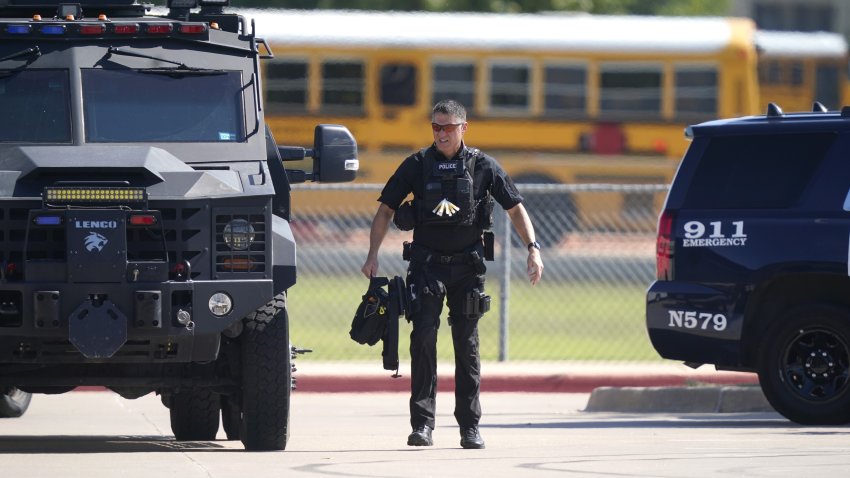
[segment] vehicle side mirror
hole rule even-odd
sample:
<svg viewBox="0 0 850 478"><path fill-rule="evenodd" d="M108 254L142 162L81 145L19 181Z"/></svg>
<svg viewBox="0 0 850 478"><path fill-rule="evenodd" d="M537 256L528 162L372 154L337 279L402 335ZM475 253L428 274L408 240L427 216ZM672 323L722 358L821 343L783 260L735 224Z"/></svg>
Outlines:
<svg viewBox="0 0 850 478"><path fill-rule="evenodd" d="M314 134L313 161L313 181L332 183L349 182L355 179L359 166L358 153L356 141L351 133L344 125L321 124L316 126Z"/></svg>
<svg viewBox="0 0 850 478"><path fill-rule="evenodd" d="M313 158L311 172L300 169L286 169L291 184L308 181L335 183L354 181L359 167L357 145L353 136L345 126L340 125L320 124L315 127L313 149L306 149L302 147L284 146L277 145L278 152L282 161L302 161L301 167L310 167L302 162L308 158Z"/></svg>

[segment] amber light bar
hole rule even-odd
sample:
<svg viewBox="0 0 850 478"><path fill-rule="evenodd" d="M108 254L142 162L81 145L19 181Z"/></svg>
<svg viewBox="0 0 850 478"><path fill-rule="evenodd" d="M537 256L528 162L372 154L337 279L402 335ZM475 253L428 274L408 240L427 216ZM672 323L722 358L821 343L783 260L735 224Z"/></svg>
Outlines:
<svg viewBox="0 0 850 478"><path fill-rule="evenodd" d="M124 204L139 203L144 203L147 199L145 189L136 187L70 187L45 187L43 194L43 198L46 203L53 204L60 203L64 204L85 203L120 203Z"/></svg>

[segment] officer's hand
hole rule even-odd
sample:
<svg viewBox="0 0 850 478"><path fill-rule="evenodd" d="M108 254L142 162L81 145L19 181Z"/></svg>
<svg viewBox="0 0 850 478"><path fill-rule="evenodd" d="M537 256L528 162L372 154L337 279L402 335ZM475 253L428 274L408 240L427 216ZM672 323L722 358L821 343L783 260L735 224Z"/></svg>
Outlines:
<svg viewBox="0 0 850 478"><path fill-rule="evenodd" d="M361 269L361 272L368 278L376 277L378 272L379 264L377 258L371 259L373 258L368 258L364 264Z"/></svg>
<svg viewBox="0 0 850 478"><path fill-rule="evenodd" d="M544 267L542 261L539 250L535 248L531 248L527 261L527 271L529 279L532 285L536 285L541 279Z"/></svg>

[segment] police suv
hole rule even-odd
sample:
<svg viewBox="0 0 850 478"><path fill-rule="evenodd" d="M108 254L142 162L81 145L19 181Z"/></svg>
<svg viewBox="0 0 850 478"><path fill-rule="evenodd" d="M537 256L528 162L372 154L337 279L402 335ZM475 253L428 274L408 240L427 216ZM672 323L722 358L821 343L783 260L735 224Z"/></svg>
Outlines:
<svg viewBox="0 0 850 478"><path fill-rule="evenodd" d="M59 4L46 0L0 0L0 417L21 416L34 393L64 393L78 386L105 386L129 399L156 392L170 411L172 429L177 440L214 440L221 420L229 439L240 439L248 450L284 449L288 439L293 348L290 344L285 292L296 282L295 244L290 226L290 184L307 180L337 182L353 180L358 165L356 143L346 128L336 125L319 125L312 149L278 146L264 122L259 60L272 54L246 17L224 12L225 0L171 0L162 15L154 16L133 0L89 0L82 4ZM286 170L283 160L313 158L311 170Z"/></svg>
<svg viewBox="0 0 850 478"><path fill-rule="evenodd" d="M850 421L850 215L850 107L838 112L828 112L817 102L812 112L785 114L773 103L765 116L707 122L687 129L691 144L680 165L659 220L657 243L657 279L647 292L647 325L652 344L663 357L684 361L689 365L714 364L717 369L758 372L761 387L770 403L784 416L802 424L842 424Z"/></svg>

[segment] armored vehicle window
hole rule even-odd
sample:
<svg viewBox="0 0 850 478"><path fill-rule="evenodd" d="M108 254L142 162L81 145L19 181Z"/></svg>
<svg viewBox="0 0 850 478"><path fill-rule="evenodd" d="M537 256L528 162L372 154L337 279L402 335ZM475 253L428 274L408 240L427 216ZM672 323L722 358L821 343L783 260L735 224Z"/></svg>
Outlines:
<svg viewBox="0 0 850 478"><path fill-rule="evenodd" d="M685 207L697 209L763 209L786 208L795 204L836 138L833 133L813 133L809 134L784 134L719 137L712 138L703 155L692 179L685 202Z"/></svg>
<svg viewBox="0 0 850 478"><path fill-rule="evenodd" d="M0 108L5 114L0 115L0 141L7 142L69 143L71 139L69 104L69 83L67 70L46 70L30 69L21 71L0 70Z"/></svg>
<svg viewBox="0 0 850 478"><path fill-rule="evenodd" d="M82 73L86 138L88 142L239 142L245 139L245 126L241 72L216 72L212 74L195 74L176 71L172 74L159 70L155 73L146 73L142 70L122 70L84 69Z"/></svg>

